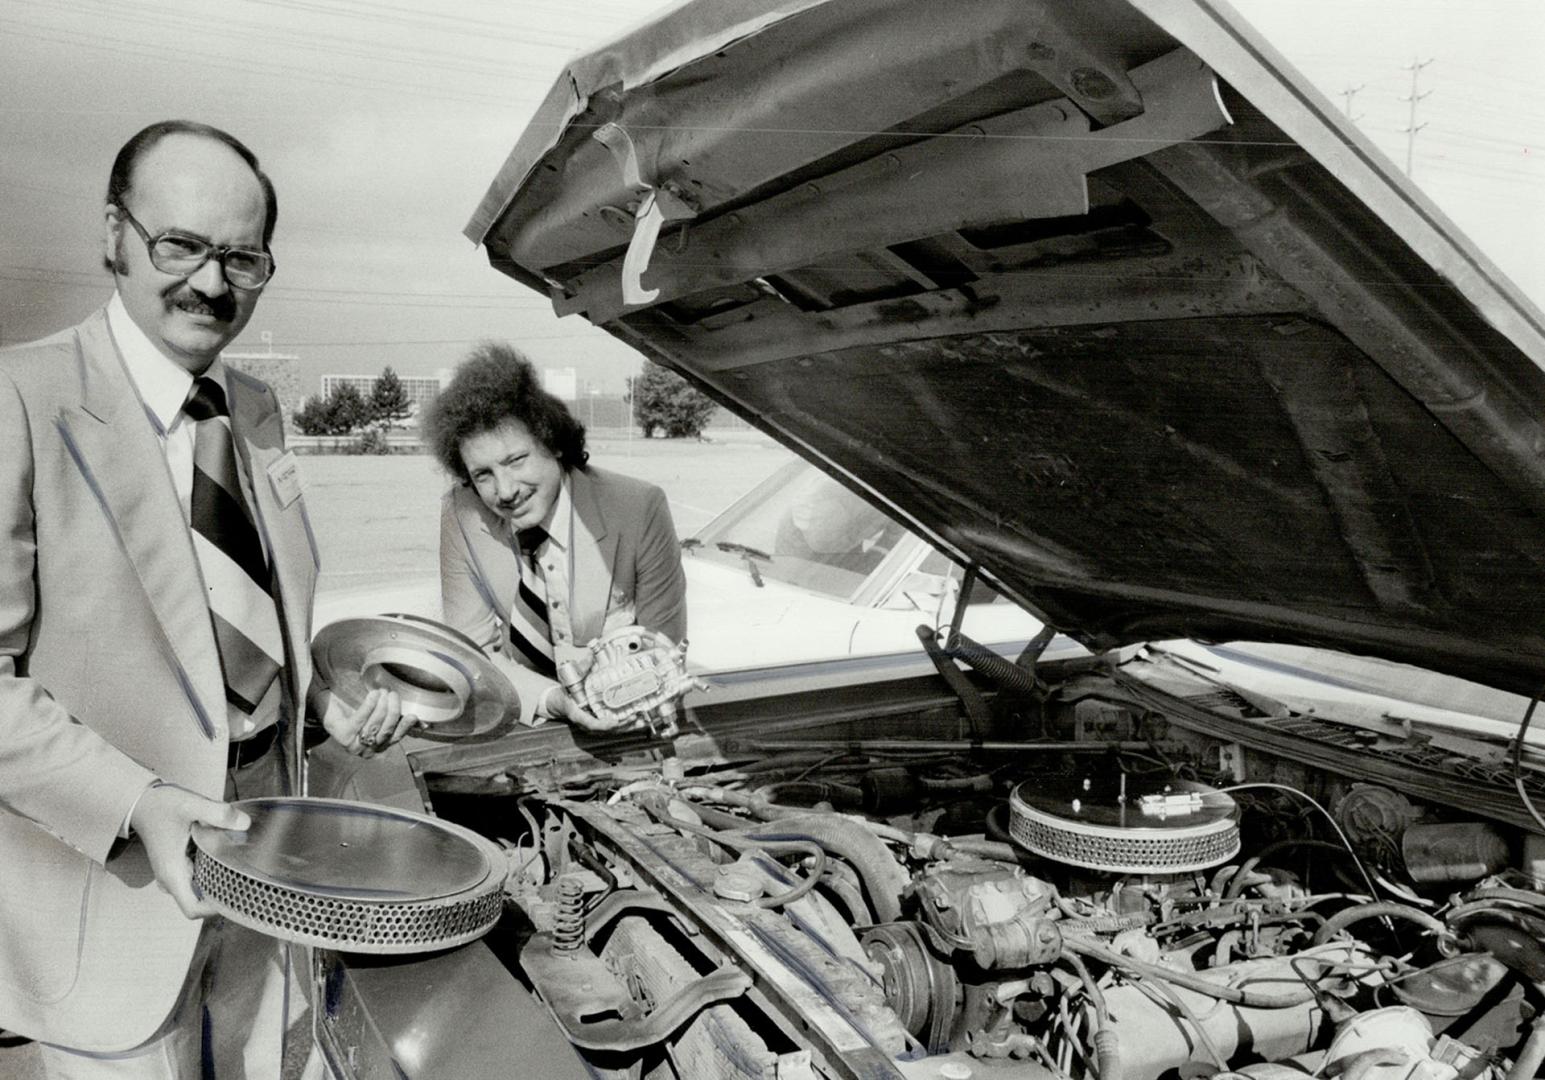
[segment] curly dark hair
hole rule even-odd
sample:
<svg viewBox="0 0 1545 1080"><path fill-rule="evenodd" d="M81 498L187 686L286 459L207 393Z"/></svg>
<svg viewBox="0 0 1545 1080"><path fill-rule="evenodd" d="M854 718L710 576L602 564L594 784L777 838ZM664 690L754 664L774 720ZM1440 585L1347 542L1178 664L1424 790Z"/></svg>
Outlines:
<svg viewBox="0 0 1545 1080"><path fill-rule="evenodd" d="M427 410L423 426L426 439L442 468L465 484L471 483L460 450L463 440L494 430L510 418L518 421L567 468L584 470L589 456L585 446L585 429L560 399L544 390L534 365L512 345L491 341L478 344Z"/></svg>

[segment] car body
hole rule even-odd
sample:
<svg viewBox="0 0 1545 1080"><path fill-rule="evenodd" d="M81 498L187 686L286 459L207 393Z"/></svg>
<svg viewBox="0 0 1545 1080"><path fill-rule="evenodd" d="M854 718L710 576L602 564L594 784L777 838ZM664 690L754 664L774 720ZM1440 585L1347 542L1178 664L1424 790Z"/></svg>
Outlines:
<svg viewBox="0 0 1545 1080"><path fill-rule="evenodd" d="M780 468L683 543L692 642L688 655L693 670L713 672L916 650L918 626L948 625L959 595L962 568L890 517L801 459ZM1011 655L1042 630L1041 622L990 588L977 585L965 609L962 632ZM1082 653L1082 647L1064 639L1058 648Z"/></svg>
<svg viewBox="0 0 1545 1080"><path fill-rule="evenodd" d="M948 625L961 592L962 568L916 535L802 459L785 463L683 542L690 634L688 666L699 674L815 662L836 657L893 654L917 649L917 627ZM389 611L440 618L439 582L431 575L417 575L387 585L331 590L318 597L314 621L318 629L338 620ZM987 586L975 585L966 604L961 633L1011 658L1044 628L1040 621ZM795 535L795 518L825 531L815 550ZM1052 649L1056 655L1082 655L1083 647L1064 637ZM854 527L859 529L849 548L843 541Z"/></svg>
<svg viewBox="0 0 1545 1080"><path fill-rule="evenodd" d="M859 657L735 674L688 698L680 737L592 739L559 728L413 754L412 773L432 808L528 850L508 888L519 940L489 946L519 990L480 995L479 1031L563 1042L602 1075L1155 1078L1182 1075L1533 1075L1545 1050L1538 986L1545 975L1545 793L1528 727L1545 674L1545 642L1535 600L1545 586L1545 320L1425 198L1233 12L1212 0L797 0L791 3L697 0L572 63L521 137L466 230L498 269L682 374L1088 652L1053 660L1043 633L1011 665L982 659L945 628L925 657ZM323 1022L320 1041L341 1075L351 1046L400 1055L428 1013L409 1024ZM385 983L411 997L415 969L362 968L335 957L327 969L364 1016ZM559 888L591 897L577 968L551 959ZM487 1075L448 1049L422 1075ZM617 1019L604 1048L585 1017Z"/></svg>

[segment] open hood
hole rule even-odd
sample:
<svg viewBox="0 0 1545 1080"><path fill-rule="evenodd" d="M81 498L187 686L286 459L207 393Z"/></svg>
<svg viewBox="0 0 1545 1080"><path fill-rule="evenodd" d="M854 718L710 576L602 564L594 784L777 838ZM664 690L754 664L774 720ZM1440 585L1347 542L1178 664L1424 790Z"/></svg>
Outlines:
<svg viewBox="0 0 1545 1080"><path fill-rule="evenodd" d="M1056 626L1095 648L1164 637L1290 641L1384 656L1528 694L1545 681L1545 373L1545 321L1477 250L1231 10L1206 0L836 0L786 3L698 0L571 64L519 141L466 231L499 269L642 350L868 495Z"/></svg>

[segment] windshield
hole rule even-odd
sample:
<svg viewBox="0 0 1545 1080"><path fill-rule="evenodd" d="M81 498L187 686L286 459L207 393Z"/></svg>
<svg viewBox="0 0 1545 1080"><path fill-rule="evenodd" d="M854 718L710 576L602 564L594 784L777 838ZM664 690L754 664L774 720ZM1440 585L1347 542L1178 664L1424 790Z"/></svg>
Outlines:
<svg viewBox="0 0 1545 1080"><path fill-rule="evenodd" d="M896 546L911 535L898 523L804 461L796 461L786 465L708 524L686 545L691 556L742 567L755 578L769 579L838 598L851 598Z"/></svg>

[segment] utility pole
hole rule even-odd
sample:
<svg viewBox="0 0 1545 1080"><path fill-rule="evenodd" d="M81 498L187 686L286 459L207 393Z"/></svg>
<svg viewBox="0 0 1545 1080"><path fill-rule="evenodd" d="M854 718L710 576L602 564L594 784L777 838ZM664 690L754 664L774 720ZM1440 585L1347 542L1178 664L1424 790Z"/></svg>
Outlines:
<svg viewBox="0 0 1545 1080"><path fill-rule="evenodd" d="M1432 57L1422 62L1413 59L1413 63L1404 69L1411 72L1411 90L1408 96L1401 99L1409 103L1408 123L1404 130L1407 135L1407 147L1405 171L1408 177L1412 174L1415 136L1426 125L1425 121L1419 126L1416 122L1416 111L1418 102L1430 94L1431 90L1419 93L1417 89L1420 72L1426 66L1432 62Z"/></svg>
<svg viewBox="0 0 1545 1080"><path fill-rule="evenodd" d="M1352 99L1354 95L1364 89L1367 84L1361 84L1356 87L1349 87L1344 89L1340 92L1345 100L1344 112L1347 118L1354 123L1362 117L1360 116L1354 116L1352 112Z"/></svg>

